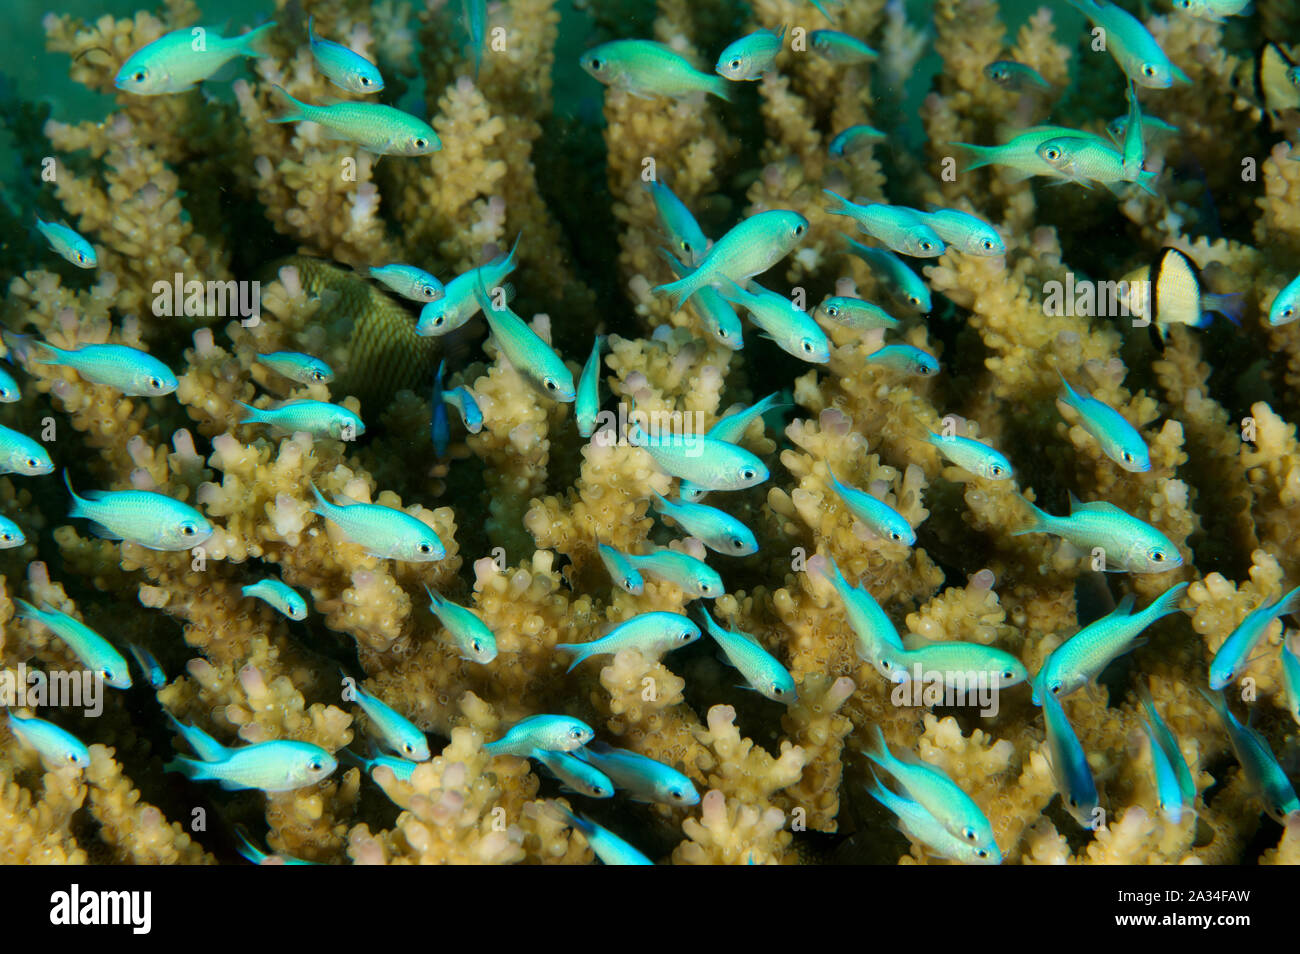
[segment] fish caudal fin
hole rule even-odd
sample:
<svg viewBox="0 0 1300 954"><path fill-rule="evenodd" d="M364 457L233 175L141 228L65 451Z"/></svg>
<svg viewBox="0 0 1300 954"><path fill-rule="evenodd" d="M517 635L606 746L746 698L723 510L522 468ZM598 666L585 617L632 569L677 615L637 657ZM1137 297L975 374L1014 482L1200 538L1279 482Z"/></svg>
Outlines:
<svg viewBox="0 0 1300 954"><path fill-rule="evenodd" d="M270 22L247 33L237 38L240 54L247 57L261 57L270 56L269 39L273 30L276 26L275 22Z"/></svg>
<svg viewBox="0 0 1300 954"><path fill-rule="evenodd" d="M285 112L278 116L269 118L268 121L274 123L281 123L302 121L306 119L306 105L295 98L278 85L273 85L272 89L274 97Z"/></svg>

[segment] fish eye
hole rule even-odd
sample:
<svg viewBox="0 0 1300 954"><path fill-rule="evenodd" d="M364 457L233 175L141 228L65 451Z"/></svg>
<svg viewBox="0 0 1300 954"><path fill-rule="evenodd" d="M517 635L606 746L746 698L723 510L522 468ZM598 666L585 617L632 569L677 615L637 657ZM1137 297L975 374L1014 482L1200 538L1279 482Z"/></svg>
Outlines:
<svg viewBox="0 0 1300 954"><path fill-rule="evenodd" d="M1077 800L1073 797L1069 797L1067 800L1067 804L1072 808L1077 808L1078 804Z"/></svg>
<svg viewBox="0 0 1300 954"><path fill-rule="evenodd" d="M414 146L418 149L422 149L426 148L428 144L428 139L421 137L414 139Z"/></svg>
<svg viewBox="0 0 1300 954"><path fill-rule="evenodd" d="M1054 161L1060 158L1061 152L1059 149L1053 148L1049 148L1045 153L1045 157L1050 161Z"/></svg>
<svg viewBox="0 0 1300 954"><path fill-rule="evenodd" d="M1159 549L1153 549L1150 553L1150 558L1155 562L1163 562L1166 558L1164 552Z"/></svg>
<svg viewBox="0 0 1300 954"><path fill-rule="evenodd" d="M1059 681L1055 681L1049 686L1049 690L1055 695L1059 695L1063 684Z"/></svg>
<svg viewBox="0 0 1300 954"><path fill-rule="evenodd" d="M547 390L554 392L557 388L556 382L550 378L546 378L543 383Z"/></svg>
<svg viewBox="0 0 1300 954"><path fill-rule="evenodd" d="M719 338L725 340L730 337L729 332L723 328L719 328L717 333Z"/></svg>
<svg viewBox="0 0 1300 954"><path fill-rule="evenodd" d="M325 376L323 372L317 371L312 371L309 376L315 381L319 383L323 382L325 380Z"/></svg>
<svg viewBox="0 0 1300 954"><path fill-rule="evenodd" d="M668 794L674 799L681 801L684 797L683 793L677 790L673 790Z"/></svg>
<svg viewBox="0 0 1300 954"><path fill-rule="evenodd" d="M441 327L445 320L445 317L442 315L437 315L433 320L432 324L436 327Z"/></svg>
<svg viewBox="0 0 1300 954"><path fill-rule="evenodd" d="M148 379L148 385L153 389L158 390L162 389L164 385L161 379L160 379L155 376Z"/></svg>
<svg viewBox="0 0 1300 954"><path fill-rule="evenodd" d="M801 339L801 345L802 349L805 353L810 354L815 350L812 342L808 339Z"/></svg>
<svg viewBox="0 0 1300 954"><path fill-rule="evenodd" d="M1121 454L1122 460L1126 463L1131 463L1134 459L1132 454L1127 451L1122 451Z"/></svg>
<svg viewBox="0 0 1300 954"><path fill-rule="evenodd" d="M1000 477L1003 472L1003 468L997 464L992 464L989 469L991 476L996 477Z"/></svg>
<svg viewBox="0 0 1300 954"><path fill-rule="evenodd" d="M982 240L981 247L987 251L991 251L995 249L995 244L990 240Z"/></svg>
<svg viewBox="0 0 1300 954"><path fill-rule="evenodd" d="M889 535L891 540L895 542L901 542L903 538L902 534L896 531L891 531Z"/></svg>
<svg viewBox="0 0 1300 954"><path fill-rule="evenodd" d="M370 78L366 76L359 77L359 81L362 86L369 86L373 84Z"/></svg>
<svg viewBox="0 0 1300 954"><path fill-rule="evenodd" d="M794 233L796 237L803 235L807 227L801 223L795 226Z"/></svg>
<svg viewBox="0 0 1300 954"><path fill-rule="evenodd" d="M741 471L742 480L753 480L756 476L756 472L751 468L746 468Z"/></svg>
<svg viewBox="0 0 1300 954"><path fill-rule="evenodd" d="M474 652L478 653L482 651L482 646L479 640L475 639L471 641L471 646Z"/></svg>
<svg viewBox="0 0 1300 954"><path fill-rule="evenodd" d="M825 312L829 317L834 318L838 317L840 312L838 306L830 305L825 308Z"/></svg>
<svg viewBox="0 0 1300 954"><path fill-rule="evenodd" d="M7 542L11 541L14 537L8 531L0 532L0 540Z"/></svg>
<svg viewBox="0 0 1300 954"><path fill-rule="evenodd" d="M1293 316L1295 312L1294 306L1288 306L1281 311L1281 317L1285 318L1289 318Z"/></svg>
<svg viewBox="0 0 1300 954"><path fill-rule="evenodd" d="M69 752L66 756L68 762L74 765L78 763L79 759L77 753L73 752Z"/></svg>
<svg viewBox="0 0 1300 954"><path fill-rule="evenodd" d="M114 674L111 670L107 669L102 669L100 672L101 676L107 681L111 681L115 678Z"/></svg>
<svg viewBox="0 0 1300 954"><path fill-rule="evenodd" d="M1013 671L1009 670L1002 671L1002 678L1009 680L1014 678L1015 675Z"/></svg>
<svg viewBox="0 0 1300 954"><path fill-rule="evenodd" d="M575 727L570 730L570 736L575 739L580 739L584 738L585 734L584 730L578 727Z"/></svg>
<svg viewBox="0 0 1300 954"><path fill-rule="evenodd" d="M405 753L409 756L413 754L416 748L409 742L403 745L403 749Z"/></svg>
<svg viewBox="0 0 1300 954"><path fill-rule="evenodd" d="M908 296L909 302L914 306L919 308L923 305L923 301L919 297L915 296Z"/></svg>
<svg viewBox="0 0 1300 954"><path fill-rule="evenodd" d="M977 838L977 834L972 828L968 827L963 830L963 836L969 841L975 841Z"/></svg>
<svg viewBox="0 0 1300 954"><path fill-rule="evenodd" d="M692 638L694 634L690 631L683 631L679 637L679 641L684 642L689 642Z"/></svg>
<svg viewBox="0 0 1300 954"><path fill-rule="evenodd" d="M148 71L141 69L132 74L131 79L136 82L144 82Z"/></svg>
<svg viewBox="0 0 1300 954"><path fill-rule="evenodd" d="M426 543L421 543L418 547L419 552L423 554L427 554L432 552L432 548L430 544Z"/></svg>
<svg viewBox="0 0 1300 954"><path fill-rule="evenodd" d="M1141 70L1144 76L1149 77L1153 77L1156 75L1157 71L1156 67L1151 64L1142 64Z"/></svg>
<svg viewBox="0 0 1300 954"><path fill-rule="evenodd" d="M733 537L731 540L731 543L734 549L739 550L744 549L745 545L744 541L737 537Z"/></svg>
<svg viewBox="0 0 1300 954"><path fill-rule="evenodd" d="M35 458L28 458L25 463L28 468L34 469L39 468L42 462Z"/></svg>
<svg viewBox="0 0 1300 954"><path fill-rule="evenodd" d="M192 523L183 523L180 528L181 533L186 536L191 536L196 533L196 529Z"/></svg>
<svg viewBox="0 0 1300 954"><path fill-rule="evenodd" d="M323 763L318 759L313 759L309 764L309 768L313 771L321 771L323 768Z"/></svg>
<svg viewBox="0 0 1300 954"><path fill-rule="evenodd" d="M977 856L981 858L987 858L989 855L988 851L984 849L979 849L977 852Z"/></svg>
<svg viewBox="0 0 1300 954"><path fill-rule="evenodd" d="M931 251L934 247L932 243L927 240L920 240L919 247L924 251Z"/></svg>
<svg viewBox="0 0 1300 954"><path fill-rule="evenodd" d="M734 71L739 71L743 64L742 60L738 58L732 60L729 64L729 68Z"/></svg>

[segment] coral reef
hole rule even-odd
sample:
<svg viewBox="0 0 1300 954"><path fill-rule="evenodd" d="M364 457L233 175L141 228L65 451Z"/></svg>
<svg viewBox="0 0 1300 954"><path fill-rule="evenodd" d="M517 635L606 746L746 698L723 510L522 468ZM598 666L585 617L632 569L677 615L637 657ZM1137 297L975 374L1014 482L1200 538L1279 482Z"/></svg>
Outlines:
<svg viewBox="0 0 1300 954"><path fill-rule="evenodd" d="M1203 695L1208 663L1247 614L1300 584L1299 323L1270 328L1267 310L1300 261L1300 150L1296 113L1270 114L1249 82L1255 49L1223 24L1172 14L1148 25L1191 84L1142 92L1142 108L1179 129L1147 151L1158 195L1016 178L995 167L971 169L954 143L991 145L1047 120L1097 132L1123 111L1123 80L1111 57L1093 52L1077 14L1039 8L1010 36L996 1L935 0L922 24L881 0L846 3L835 26L882 51L874 62L842 64L796 44L823 22L810 3L660 0L642 31L703 68L742 30L792 28L772 72L721 97L674 100L596 85L569 50L632 37L620 3L489 2L481 66L470 55L458 2L275 1L269 46L201 89L144 97L113 85L129 54L201 17L191 0L168 0L151 14L46 17L47 49L68 56L72 79L113 102L97 120L48 119L35 153L56 159L29 218L64 219L95 245L98 268L77 270L34 242L19 268L0 257L5 329L66 349L109 343L146 349L177 372L174 394L131 396L65 366L34 361L25 337L4 338L22 400L0 405L2 424L41 439L56 463L51 475L0 475L0 514L21 526L27 542L0 552L0 671L78 669L77 654L15 603L47 604L157 658L166 683L105 691L102 712L14 707L56 721L90 746L87 768L51 768L0 723L0 862L190 864L237 861L232 831L243 825L277 854L327 864L589 864L599 851L555 806L560 799L666 864L943 863L868 795L873 733L947 773L986 814L1006 862L1029 864L1297 863L1300 828L1268 819ZM755 532L759 551L740 557L710 553L651 509L681 484L614 428L581 438L572 407L541 392L476 318L441 338L416 335L417 307L370 282L367 267L406 261L449 281L506 250L519 235L512 306L576 376L598 333L609 336L596 372L604 411L682 414L703 430L774 391L781 403L735 439L772 471L764 485L708 497ZM961 642L1007 651L1035 673L1055 647L1131 594L1140 606L1185 581L1180 610L1149 628L1147 642L1062 703L1102 793L1100 822L1083 829L1061 808L1040 713L1024 684L1000 690L994 711L908 700L865 659L840 596L808 563L820 555L872 596L909 645ZM702 310L651 290L673 279L648 181L668 183L713 240L754 212L793 209L808 221L797 249L758 279L812 312L828 295L861 295L901 319L886 335L828 323L830 361L810 367L746 325L744 349L723 348L706 330ZM557 645L589 642L644 612L701 615L677 583L650 577L636 594L609 578L597 545L639 555L661 546L707 560L727 586L708 608L726 629L747 633L794 676L797 701L763 699L713 656L709 638L666 654L627 648L574 665ZM287 792L224 791L164 770L173 753L188 754L168 715L233 747L286 739L363 756L383 728L343 695L341 670L430 736L433 756L405 777L344 762L328 778ZM691 779L697 805L587 799L564 790L533 761L484 748L522 718L560 712L589 724L598 739L660 761ZM889 278L845 247L854 222L827 211L824 188L863 202L963 209L996 226L1007 252L986 258L956 250L910 263L935 296L928 316L897 304ZM279 123L275 86L313 104L341 94L312 62L305 14L317 29L376 61L387 79L382 101L428 118L443 146L427 156L375 156L313 123ZM1167 246L1188 254L1208 292L1238 294L1243 327L1175 325L1158 338L1129 319L1046 308L1049 282L1119 280ZM1172 540L1182 565L1156 574L1092 572L1086 553L1030 528L1033 507L1066 514L1072 498L1110 502ZM78 489L154 491L201 509L214 534L193 550L165 551L96 537L68 512L61 470ZM1292 631L1273 625L1230 695L1289 771L1300 765L1300 735L1279 649ZM313 486L326 498L388 507L436 532L446 554L428 563L384 558L319 515ZM1162 814L1136 685L1146 682L1196 781L1196 815L1174 824ZM1123 470L1059 395L1062 376L1114 409L1147 440L1150 470ZM367 422L365 435L286 434L245 420L244 409L303 399L336 402ZM258 284L258 313L158 310L174 279L182 283ZM467 433L454 413L445 455L430 434L433 373L445 361L447 388L465 387L482 411L482 428ZM450 626L430 612L426 589L469 609L496 636L498 656L486 665L463 657ZM956 465L926 438L942 431L997 447L1015 465L1015 479L990 479ZM918 534L914 547L878 535L833 490L831 475L891 506ZM330 383L296 383L254 361L278 349L312 353L335 371ZM293 621L240 589L269 575L306 597L309 617ZM869 360L889 338L937 357L941 373L917 377ZM1002 58L1033 66L1051 89L1029 95L990 82L983 67ZM886 138L838 158L827 151L837 133L858 123L883 126ZM1295 21L1286 4L1260 2L1263 39L1284 42ZM905 91L929 35L938 71L918 98Z"/></svg>

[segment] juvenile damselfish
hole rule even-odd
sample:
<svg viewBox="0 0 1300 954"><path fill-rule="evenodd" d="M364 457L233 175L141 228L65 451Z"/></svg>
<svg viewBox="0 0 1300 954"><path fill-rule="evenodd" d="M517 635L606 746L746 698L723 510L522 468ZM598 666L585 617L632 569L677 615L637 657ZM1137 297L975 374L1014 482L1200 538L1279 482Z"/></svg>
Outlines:
<svg viewBox="0 0 1300 954"><path fill-rule="evenodd" d="M89 519L91 531L104 539L128 541L150 549L169 551L190 549L205 542L214 532L212 525L193 507L160 493L136 490L120 491L86 491L84 495L78 495L72 486L65 469L64 480L73 502L67 516Z"/></svg>

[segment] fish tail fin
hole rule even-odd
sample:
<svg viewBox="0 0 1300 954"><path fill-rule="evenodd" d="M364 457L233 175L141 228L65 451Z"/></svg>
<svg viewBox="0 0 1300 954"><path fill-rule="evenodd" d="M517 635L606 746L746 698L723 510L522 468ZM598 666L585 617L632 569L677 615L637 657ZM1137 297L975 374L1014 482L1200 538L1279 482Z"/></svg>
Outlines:
<svg viewBox="0 0 1300 954"><path fill-rule="evenodd" d="M38 609L30 603L20 598L14 597L13 602L17 608L14 613L14 618L24 619L41 620L44 614Z"/></svg>
<svg viewBox="0 0 1300 954"><path fill-rule="evenodd" d="M1151 622L1179 611L1178 604L1189 584L1184 582L1174 586L1153 601L1143 613L1150 617ZM1291 592L1300 598L1300 587ZM1296 605L1300 606L1300 599Z"/></svg>
<svg viewBox="0 0 1300 954"><path fill-rule="evenodd" d="M654 508L660 515L671 516L671 512L674 508L672 503L661 494L654 490L655 501Z"/></svg>
<svg viewBox="0 0 1300 954"><path fill-rule="evenodd" d="M1082 400L1080 395L1070 384L1058 367L1058 374L1065 390L1061 398L1068 406L1077 409Z"/></svg>
<svg viewBox="0 0 1300 954"><path fill-rule="evenodd" d="M734 102L731 90L733 84L724 77L718 76L716 77L709 77L706 84L706 91L729 103Z"/></svg>
<svg viewBox="0 0 1300 954"><path fill-rule="evenodd" d="M984 146L960 142L953 142L949 144L967 150L975 160L965 167L967 171L993 164L998 147Z"/></svg>
<svg viewBox="0 0 1300 954"><path fill-rule="evenodd" d="M1296 587L1283 596L1275 608L1277 617L1293 614L1300 608L1300 587Z"/></svg>
<svg viewBox="0 0 1300 954"><path fill-rule="evenodd" d="M518 247L523 234L521 230L516 236L509 252L501 263L500 267L505 270L501 273L503 278L515 269L515 258Z"/></svg>
<svg viewBox="0 0 1300 954"><path fill-rule="evenodd" d="M680 309L685 302L702 286L698 276L699 269L695 269L676 281L654 287L652 291L656 294L673 296L674 309Z"/></svg>
<svg viewBox="0 0 1300 954"><path fill-rule="evenodd" d="M43 357L33 354L30 359L38 364L49 365L58 365L63 364L69 353L67 350L59 348L42 340L31 338L30 344L43 348L50 353L51 357Z"/></svg>
<svg viewBox="0 0 1300 954"><path fill-rule="evenodd" d="M1151 195L1156 196L1159 194L1156 190L1153 185L1156 179L1155 172L1143 170L1138 173L1134 180L1135 184L1144 191Z"/></svg>
<svg viewBox="0 0 1300 954"><path fill-rule="evenodd" d="M318 503L319 508L313 508L312 512L324 517L326 516L329 509L334 506L324 497L314 483L314 481L309 481L309 485Z"/></svg>
<svg viewBox="0 0 1300 954"><path fill-rule="evenodd" d="M1243 312L1242 293L1234 293L1219 294L1211 293L1203 293L1201 297L1201 307L1203 312L1208 313L1212 312L1220 314L1234 324L1240 327Z"/></svg>
<svg viewBox="0 0 1300 954"><path fill-rule="evenodd" d="M1051 532L1050 528L1055 518L1042 510L1032 503L1025 501L1031 510L1032 523L1028 527L1012 532L1012 535L1020 535L1032 533L1040 533Z"/></svg>
<svg viewBox="0 0 1300 954"><path fill-rule="evenodd" d="M573 653L574 657L566 672L571 672L588 657L589 653L586 648L588 644L559 643L555 645L555 649Z"/></svg>
<svg viewBox="0 0 1300 954"><path fill-rule="evenodd" d="M882 729L876 724L869 738L867 746L862 750L864 755L873 762L887 770L890 763L894 762L894 758L888 747Z"/></svg>
<svg viewBox="0 0 1300 954"><path fill-rule="evenodd" d="M237 38L238 48L241 55L248 57L262 57L270 55L269 38L276 24L275 22L269 22ZM310 37L311 22L309 17L309 35Z"/></svg>
<svg viewBox="0 0 1300 954"><path fill-rule="evenodd" d="M68 512L68 517L80 518L89 516L85 509L85 498L78 495L71 484L67 469L63 470L64 482L72 498L72 504Z"/></svg>
<svg viewBox="0 0 1300 954"><path fill-rule="evenodd" d="M822 192L840 202L840 207L826 210L829 214L840 215L850 215L853 203L837 193L831 190L823 188Z"/></svg>
<svg viewBox="0 0 1300 954"><path fill-rule="evenodd" d="M1230 725L1231 713L1227 706L1222 690L1209 690L1198 687L1198 692L1208 702L1225 725Z"/></svg>
<svg viewBox="0 0 1300 954"><path fill-rule="evenodd" d="M272 90L274 98L285 111L280 115L267 120L273 123L282 123L302 121L306 119L307 105L296 99L279 85L273 85Z"/></svg>
<svg viewBox="0 0 1300 954"><path fill-rule="evenodd" d="M264 420L264 411L260 409L241 401L234 402L239 405L247 413L241 418L240 423L256 423Z"/></svg>
<svg viewBox="0 0 1300 954"><path fill-rule="evenodd" d="M164 772L179 773L188 779L196 781L203 781L209 778L206 767L202 762L182 757L176 757L164 765Z"/></svg>

